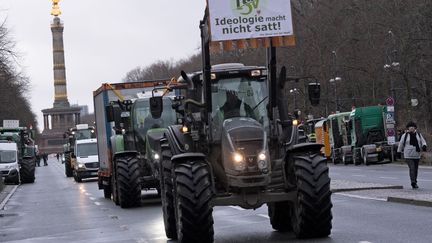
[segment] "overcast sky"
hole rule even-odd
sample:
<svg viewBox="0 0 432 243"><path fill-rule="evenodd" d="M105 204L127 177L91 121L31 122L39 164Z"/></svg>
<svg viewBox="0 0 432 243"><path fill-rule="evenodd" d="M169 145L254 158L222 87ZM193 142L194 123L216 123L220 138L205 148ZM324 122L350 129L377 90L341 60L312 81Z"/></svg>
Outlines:
<svg viewBox="0 0 432 243"><path fill-rule="evenodd" d="M204 13L205 0L160 0L154 1L140 0L60 0L60 8L63 13L60 17L64 24L64 41L68 97L70 104L88 105L93 112L92 91L98 88L103 82L121 82L127 72L138 66L148 65L158 60L179 60L197 52L200 44L198 24ZM54 100L52 48L52 36L50 28L50 24L54 16L50 15L52 0L0 0L0 20L6 19L6 23L11 32L12 36L17 43L17 50L21 55L20 64L24 71L31 80L31 91L28 95L32 105L33 110L38 117L39 127L43 129L42 109L51 108Z"/></svg>

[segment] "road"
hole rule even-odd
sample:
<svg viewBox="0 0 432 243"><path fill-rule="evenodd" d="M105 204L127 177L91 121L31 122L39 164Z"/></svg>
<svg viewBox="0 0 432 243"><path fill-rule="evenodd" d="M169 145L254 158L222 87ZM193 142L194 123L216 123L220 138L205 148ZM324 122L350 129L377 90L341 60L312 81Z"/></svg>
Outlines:
<svg viewBox="0 0 432 243"><path fill-rule="evenodd" d="M362 182L366 182L386 184L397 185L401 185L405 188L411 188L411 185L409 175L409 171L407 165L402 163L403 164L385 164L365 166L363 165L358 166L338 164L337 165L329 164L330 170L330 176L332 179L347 180ZM421 166L421 168L419 168L418 181L420 188L427 188L432 189L432 167Z"/></svg>
<svg viewBox="0 0 432 243"><path fill-rule="evenodd" d="M103 193L97 189L97 184L94 180L76 184L71 178L65 178L62 165L50 158L49 166L37 168L35 184L21 185L6 205L5 210L0 212L0 242L140 242L168 242L164 234L160 201L156 196L156 192L143 192L142 206L138 208L122 209L103 197ZM431 224L432 208L399 204L376 200L359 199L338 194L333 194L333 229L331 237L318 240L296 240L293 235L274 232L269 223L266 206L254 211L233 207L216 207L213 214L215 221L215 242L393 242L429 242L432 237ZM403 173L407 176L406 168L397 166L369 167L331 166L332 177L346 176L353 178L350 173L363 174L375 173L380 180L392 180L378 177L392 177ZM379 176L380 170L392 171Z"/></svg>

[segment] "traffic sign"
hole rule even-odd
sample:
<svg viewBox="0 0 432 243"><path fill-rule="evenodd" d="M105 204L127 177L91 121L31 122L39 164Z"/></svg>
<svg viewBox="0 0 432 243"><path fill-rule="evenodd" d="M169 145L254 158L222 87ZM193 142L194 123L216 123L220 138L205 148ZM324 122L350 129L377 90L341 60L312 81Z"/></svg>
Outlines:
<svg viewBox="0 0 432 243"><path fill-rule="evenodd" d="M395 102L394 98L392 97L388 97L386 100L386 105L389 106L394 106Z"/></svg>
<svg viewBox="0 0 432 243"><path fill-rule="evenodd" d="M391 128L389 129L387 129L387 137L391 137L396 135L395 129Z"/></svg>
<svg viewBox="0 0 432 243"><path fill-rule="evenodd" d="M389 112L387 113L386 114L386 123L395 123L394 117L394 113L393 112Z"/></svg>
<svg viewBox="0 0 432 243"><path fill-rule="evenodd" d="M395 107L393 106L387 106L387 112L394 112L395 111Z"/></svg>
<svg viewBox="0 0 432 243"><path fill-rule="evenodd" d="M390 136L392 137L387 137L387 140L389 145L393 145L396 144L396 140L395 136Z"/></svg>

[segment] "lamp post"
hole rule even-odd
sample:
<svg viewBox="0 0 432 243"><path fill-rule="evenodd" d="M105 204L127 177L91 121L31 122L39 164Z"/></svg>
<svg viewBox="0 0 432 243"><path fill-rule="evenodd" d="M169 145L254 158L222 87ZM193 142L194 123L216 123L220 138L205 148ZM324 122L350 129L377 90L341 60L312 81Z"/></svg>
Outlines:
<svg viewBox="0 0 432 243"><path fill-rule="evenodd" d="M336 51L332 51L333 57L333 76L329 81L330 83L334 85L335 106L335 112L337 113L339 110L339 101L337 91L337 82L339 82L343 79L338 75L337 60L337 56Z"/></svg>
<svg viewBox="0 0 432 243"><path fill-rule="evenodd" d="M391 74L392 71L397 71L400 67L400 63L396 61L397 57L396 42L394 34L390 29L388 32L388 36L391 42L392 43L388 45L386 52L386 56L387 56L385 65L384 66L384 70L390 73L389 78L390 76L390 94L395 104L394 103L395 107L397 103L396 98L396 94L395 92L396 90L394 86L394 80Z"/></svg>
<svg viewBox="0 0 432 243"><path fill-rule="evenodd" d="M289 92L294 95L294 110L297 110L298 106L297 108L297 94L299 94L299 90L297 88L293 88L292 90L291 88Z"/></svg>

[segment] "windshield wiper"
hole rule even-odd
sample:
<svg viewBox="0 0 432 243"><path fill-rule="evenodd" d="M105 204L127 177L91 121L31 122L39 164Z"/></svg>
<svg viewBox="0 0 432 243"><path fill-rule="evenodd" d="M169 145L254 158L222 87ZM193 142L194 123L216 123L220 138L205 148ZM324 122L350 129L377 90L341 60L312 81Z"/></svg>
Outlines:
<svg viewBox="0 0 432 243"><path fill-rule="evenodd" d="M252 110L253 111L262 103L269 97L267 96L263 98Z"/></svg>

